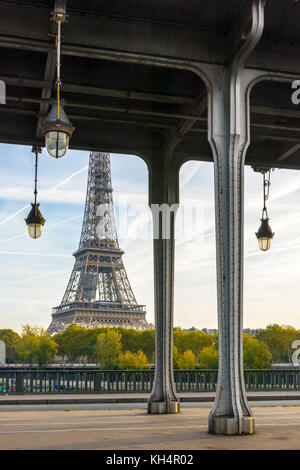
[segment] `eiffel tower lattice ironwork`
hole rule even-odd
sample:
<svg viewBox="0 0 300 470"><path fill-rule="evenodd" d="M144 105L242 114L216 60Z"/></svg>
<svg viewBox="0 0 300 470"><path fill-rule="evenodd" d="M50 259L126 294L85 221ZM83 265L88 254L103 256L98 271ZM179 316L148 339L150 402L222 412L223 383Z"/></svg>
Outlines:
<svg viewBox="0 0 300 470"><path fill-rule="evenodd" d="M145 318L146 313L145 306L138 305L131 287L123 264L122 257L124 251L120 249L116 230L113 203L111 179L110 157L109 153L91 152L90 156L86 199L82 230L78 250L74 253L75 263L64 295L60 305L52 309L52 321L47 331L52 334L63 330L72 323L87 327L115 326L148 330L149 326Z"/></svg>

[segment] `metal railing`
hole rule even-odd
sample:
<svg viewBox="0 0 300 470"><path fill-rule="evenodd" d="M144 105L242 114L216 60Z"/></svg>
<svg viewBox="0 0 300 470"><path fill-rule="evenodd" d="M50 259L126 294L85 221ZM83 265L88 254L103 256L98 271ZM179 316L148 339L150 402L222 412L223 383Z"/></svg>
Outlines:
<svg viewBox="0 0 300 470"><path fill-rule="evenodd" d="M38 393L42 394L69 393L130 393L138 392L151 393L154 377L154 370L116 370L112 371L94 370L80 370L20 370L0 371L0 394ZM300 370L271 370L262 369L258 370L244 370L246 391L300 391ZM174 378L178 392L212 392L216 390L218 370L174 370Z"/></svg>

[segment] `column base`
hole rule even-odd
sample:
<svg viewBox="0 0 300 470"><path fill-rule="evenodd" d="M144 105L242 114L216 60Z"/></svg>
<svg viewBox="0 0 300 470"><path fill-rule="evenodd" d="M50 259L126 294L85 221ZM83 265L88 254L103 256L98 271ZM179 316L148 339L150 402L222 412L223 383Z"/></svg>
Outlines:
<svg viewBox="0 0 300 470"><path fill-rule="evenodd" d="M225 416L216 416L210 418L209 423L209 432L215 434L230 435L253 434L255 433L255 427L254 418L250 416L244 416L241 420L241 429L240 426L239 419Z"/></svg>
<svg viewBox="0 0 300 470"><path fill-rule="evenodd" d="M155 401L148 401L148 413L153 414L171 414L180 413L180 402L178 401L159 401L161 402Z"/></svg>

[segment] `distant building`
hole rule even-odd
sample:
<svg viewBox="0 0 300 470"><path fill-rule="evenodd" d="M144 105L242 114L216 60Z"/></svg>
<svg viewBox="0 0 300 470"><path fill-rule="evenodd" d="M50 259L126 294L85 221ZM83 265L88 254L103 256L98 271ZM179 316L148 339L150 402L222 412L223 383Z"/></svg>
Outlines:
<svg viewBox="0 0 300 470"><path fill-rule="evenodd" d="M201 331L207 334L211 334L213 335L219 332L218 331L217 329L211 329L203 328Z"/></svg>
<svg viewBox="0 0 300 470"><path fill-rule="evenodd" d="M247 329L243 329L243 333L247 334L251 336L255 336L260 330L261 329L255 329L245 328Z"/></svg>

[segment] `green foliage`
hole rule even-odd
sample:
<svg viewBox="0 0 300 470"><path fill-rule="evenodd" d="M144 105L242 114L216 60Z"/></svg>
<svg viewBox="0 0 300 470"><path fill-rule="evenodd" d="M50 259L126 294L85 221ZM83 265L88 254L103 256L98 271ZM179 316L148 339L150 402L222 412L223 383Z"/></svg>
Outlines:
<svg viewBox="0 0 300 470"><path fill-rule="evenodd" d="M20 361L24 363L32 364L37 363L40 368L50 362L57 351L57 346L54 340L46 335L45 329L36 326L24 325L22 329L21 337L16 346L16 358Z"/></svg>
<svg viewBox="0 0 300 470"><path fill-rule="evenodd" d="M194 353L196 357L198 357L203 348L210 346L214 343L214 335L207 334L203 332L199 331L192 330L186 331L179 328L175 328L173 333L174 339L174 343L178 349L179 355L188 349L190 349Z"/></svg>
<svg viewBox="0 0 300 470"><path fill-rule="evenodd" d="M118 330L122 336L121 340L122 344L122 348L123 352L128 351L133 353L137 353L141 348L146 355L149 363L154 363L155 343L155 331L153 330L138 331L133 329L128 329L118 328Z"/></svg>
<svg viewBox="0 0 300 470"><path fill-rule="evenodd" d="M178 362L179 354L178 349L174 343L173 345L173 368L177 369L178 367Z"/></svg>
<svg viewBox="0 0 300 470"><path fill-rule="evenodd" d="M118 328L118 330L121 335L122 348L123 352L128 351L135 353L139 350L139 334L140 332L134 329L128 329Z"/></svg>
<svg viewBox="0 0 300 470"><path fill-rule="evenodd" d="M188 349L187 350L180 354L177 359L177 368L180 369L194 369L196 368L197 360L195 355L192 350Z"/></svg>
<svg viewBox="0 0 300 470"><path fill-rule="evenodd" d="M121 352L122 348L121 339L121 334L117 331L113 329L109 329L106 333L101 333L98 335L94 350L94 353L97 360L98 365L100 369L114 369L117 367L119 360L119 356Z"/></svg>
<svg viewBox="0 0 300 470"><path fill-rule="evenodd" d="M61 333L55 335L54 338L58 346L58 355L63 356L67 356L69 361L74 362L79 362L84 357L86 361L93 362L97 362L97 358L95 354L95 349L98 335L103 333L105 334L112 329L111 328L95 328L89 329L73 324ZM133 329L117 328L112 328L121 335L122 351L129 351L136 354L141 349L146 355L149 363L154 362L155 340L155 334L154 330L138 331Z"/></svg>
<svg viewBox="0 0 300 470"><path fill-rule="evenodd" d="M269 350L267 345L263 342L256 339L252 337L247 334L243 334L243 343L244 353L243 357L244 363L244 369L261 369L270 367L272 356Z"/></svg>
<svg viewBox="0 0 300 470"><path fill-rule="evenodd" d="M41 335L39 339L39 345L36 354L36 361L39 367L40 368L49 363L50 363L57 351L57 346L55 342L52 338L45 335Z"/></svg>
<svg viewBox="0 0 300 470"><path fill-rule="evenodd" d="M132 370L130 369L142 370L149 369L150 367L147 358L145 354L141 349L137 353L133 353L129 351L125 351L124 353L121 352L119 356L119 368L124 370L124 369Z"/></svg>
<svg viewBox="0 0 300 470"><path fill-rule="evenodd" d="M143 351L146 355L149 363L153 363L154 361L155 347L155 331L153 330L144 330L146 331L141 331L139 337L139 348L143 350Z"/></svg>
<svg viewBox="0 0 300 470"><path fill-rule="evenodd" d="M139 357L141 363L139 369L154 362L155 348L155 330L138 331L133 329L117 328L93 328L89 329L72 324L65 331L50 338L42 328L27 325L23 326L21 336L11 330L7 329L0 330L0 338L6 342L7 358L9 362L22 362L32 364L37 363L41 366L50 362L55 354L62 356L67 356L69 361L77 362L81 360L98 363L100 367L108 369L118 367L119 359L123 359L120 367L124 368L127 362L129 368L136 368L134 365ZM271 362L288 362L292 342L296 339L300 339L300 331L290 326L280 326L274 323L259 331L255 338L244 334L244 367L252 369L269 367ZM192 368L197 366L201 368L218 368L218 336L193 330L186 331L177 327L174 331L173 358L174 368Z"/></svg>
<svg viewBox="0 0 300 470"><path fill-rule="evenodd" d="M217 349L213 346L210 346L203 348L199 355L199 364L200 368L207 369L218 369L218 353Z"/></svg>
<svg viewBox="0 0 300 470"><path fill-rule="evenodd" d="M58 346L58 355L63 356L67 356L70 361L75 361L80 355L80 351L83 346L87 341L87 335L90 330L79 326L75 324L72 324L61 333L57 334L53 337Z"/></svg>
<svg viewBox="0 0 300 470"><path fill-rule="evenodd" d="M256 335L256 339L265 343L268 347L272 355L272 363L281 362L288 362L290 358L291 350L291 345L294 340L300 337L299 334L300 332L291 326L281 326L277 324L271 324L273 325L268 325L265 329L261 329Z"/></svg>
<svg viewBox="0 0 300 470"><path fill-rule="evenodd" d="M95 346L97 341L97 337L95 334L94 336L90 336L90 338L87 337L86 341L82 344L78 350L78 353L79 357L84 357L87 361L92 363L96 362L95 351Z"/></svg>
<svg viewBox="0 0 300 470"><path fill-rule="evenodd" d="M18 360L25 363L32 364L36 362L36 357L39 344L39 336L41 332L38 327L33 327L26 325L22 327L21 339L16 348L16 353Z"/></svg>
<svg viewBox="0 0 300 470"><path fill-rule="evenodd" d="M16 358L16 348L20 340L20 336L17 333L10 329L1 329L0 332L0 340L4 341L4 342L6 346L6 359L7 363L11 363L15 362Z"/></svg>

